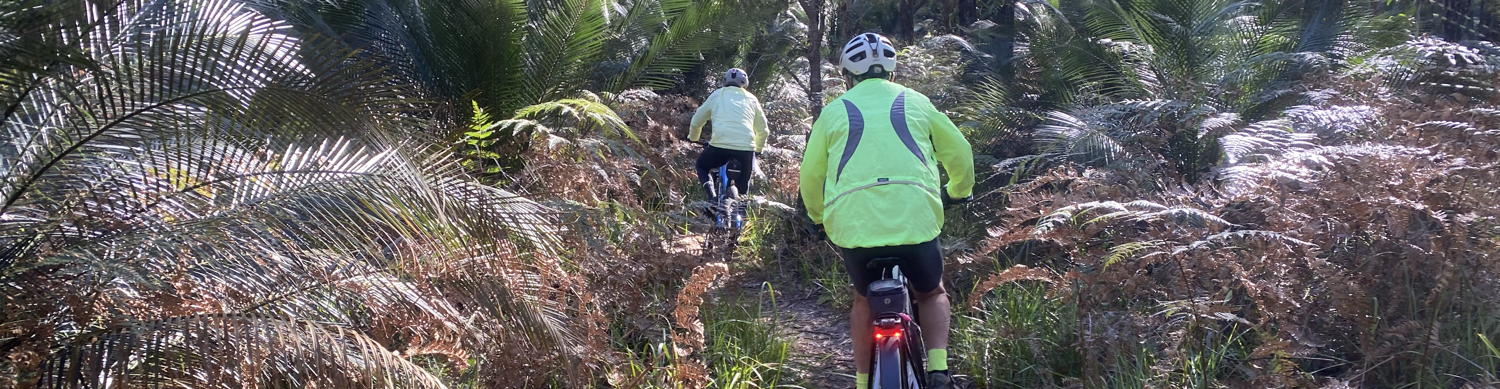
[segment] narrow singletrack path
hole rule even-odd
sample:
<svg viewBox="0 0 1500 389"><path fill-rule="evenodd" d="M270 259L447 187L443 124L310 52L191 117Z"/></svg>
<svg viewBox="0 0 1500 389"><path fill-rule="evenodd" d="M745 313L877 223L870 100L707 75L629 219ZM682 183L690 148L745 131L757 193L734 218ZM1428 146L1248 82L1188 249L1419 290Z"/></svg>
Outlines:
<svg viewBox="0 0 1500 389"><path fill-rule="evenodd" d="M853 364L852 345L848 332L848 312L835 310L820 302L815 291L808 289L785 292L778 301L778 313L788 337L793 341L792 354L787 362L795 367L799 375L798 380L807 384L811 388L853 388L852 368Z"/></svg>
<svg viewBox="0 0 1500 389"><path fill-rule="evenodd" d="M762 318L775 324L781 331L780 336L792 344L786 363L791 374L783 382L808 388L853 388L851 344L848 334L847 311L833 309L820 300L820 291L801 282L777 276L771 272L732 267L732 273L716 293L723 295L759 296L764 303L770 303L771 296L765 293L767 283L774 292L775 309L763 309Z"/></svg>

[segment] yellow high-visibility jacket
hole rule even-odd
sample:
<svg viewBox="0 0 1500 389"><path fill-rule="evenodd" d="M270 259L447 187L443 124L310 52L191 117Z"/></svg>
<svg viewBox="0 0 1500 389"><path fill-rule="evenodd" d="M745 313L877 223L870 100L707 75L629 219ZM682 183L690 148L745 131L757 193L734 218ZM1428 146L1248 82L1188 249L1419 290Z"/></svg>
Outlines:
<svg viewBox="0 0 1500 389"><path fill-rule="evenodd" d="M688 139L696 142L701 135L702 128L710 119L713 123L713 131L709 145L723 149L761 152L769 135L766 116L757 98L744 88L730 86L718 89L709 96L697 110L692 118Z"/></svg>
<svg viewBox="0 0 1500 389"><path fill-rule="evenodd" d="M974 183L974 170L971 146L948 117L934 107L927 96L885 79L867 79L825 107L813 125L800 168L800 192L813 223L823 224L830 239L835 245L846 248L879 247L922 243L937 238L943 223L939 162L948 175L947 195L953 199L971 196Z"/></svg>

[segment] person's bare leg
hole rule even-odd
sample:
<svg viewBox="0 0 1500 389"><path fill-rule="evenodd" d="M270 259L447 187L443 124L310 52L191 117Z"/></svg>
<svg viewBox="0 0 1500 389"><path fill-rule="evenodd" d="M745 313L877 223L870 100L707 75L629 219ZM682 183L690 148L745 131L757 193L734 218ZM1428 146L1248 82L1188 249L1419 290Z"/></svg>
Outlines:
<svg viewBox="0 0 1500 389"><path fill-rule="evenodd" d="M871 315L867 298L856 293L853 299L850 317L850 334L852 338L855 368L857 373L869 374L872 357L872 332Z"/></svg>
<svg viewBox="0 0 1500 389"><path fill-rule="evenodd" d="M937 288L932 291L920 294L918 300L918 320L922 329L925 346L929 349L947 349L949 334L951 309L949 300L944 287L941 281Z"/></svg>

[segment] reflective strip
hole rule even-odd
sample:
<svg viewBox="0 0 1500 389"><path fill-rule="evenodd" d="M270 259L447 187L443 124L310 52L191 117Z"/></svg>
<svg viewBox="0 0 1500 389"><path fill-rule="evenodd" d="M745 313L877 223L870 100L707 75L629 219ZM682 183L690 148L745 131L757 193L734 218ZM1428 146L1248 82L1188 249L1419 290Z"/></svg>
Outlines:
<svg viewBox="0 0 1500 389"><path fill-rule="evenodd" d="M848 138L835 177L835 183L839 180L843 171L859 144L864 130L864 124L861 112L858 109L850 100L842 100L845 106L847 113L849 128Z"/></svg>
<svg viewBox="0 0 1500 389"><path fill-rule="evenodd" d="M838 200L852 193L862 190L878 186L897 184L918 186L926 190L935 194L941 194L936 190L916 181L906 180L891 180L889 181L882 181L864 185L850 189L841 193L829 200L825 202L825 209L832 206Z"/></svg>
<svg viewBox="0 0 1500 389"><path fill-rule="evenodd" d="M905 110L905 90L898 95L891 108L890 113L893 128L898 136L911 153L915 155L923 164L924 168L927 166L927 162L918 145L910 132L906 119Z"/></svg>

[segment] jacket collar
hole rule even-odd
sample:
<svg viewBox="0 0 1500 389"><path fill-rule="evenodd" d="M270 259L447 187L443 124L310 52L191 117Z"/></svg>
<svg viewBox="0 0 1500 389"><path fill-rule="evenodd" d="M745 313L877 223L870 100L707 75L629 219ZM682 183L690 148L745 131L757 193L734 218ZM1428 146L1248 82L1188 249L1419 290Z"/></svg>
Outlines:
<svg viewBox="0 0 1500 389"><path fill-rule="evenodd" d="M850 90L857 88L868 85L872 87L876 87L888 84L893 84L893 82L887 79L881 78L871 78L859 82Z"/></svg>

